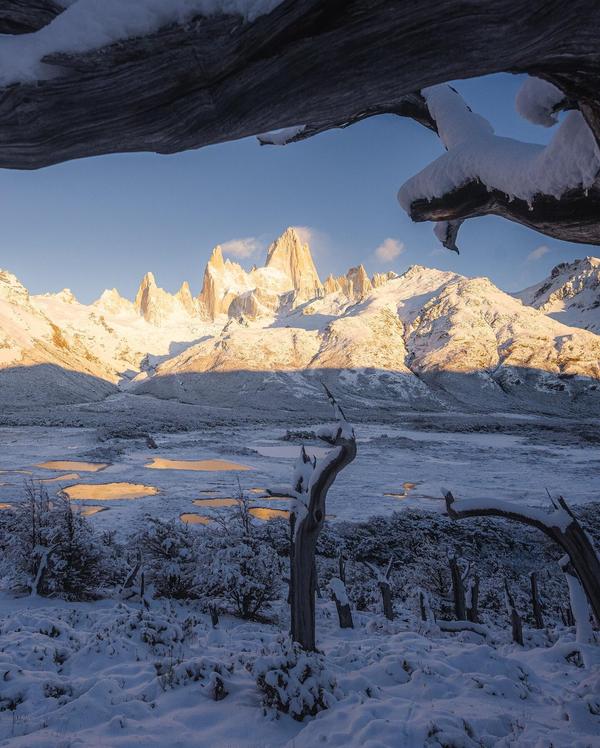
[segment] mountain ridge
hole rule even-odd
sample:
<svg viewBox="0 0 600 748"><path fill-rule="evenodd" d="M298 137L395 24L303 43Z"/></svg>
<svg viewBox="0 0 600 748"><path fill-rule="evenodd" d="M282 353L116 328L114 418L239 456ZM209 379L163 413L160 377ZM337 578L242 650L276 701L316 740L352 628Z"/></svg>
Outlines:
<svg viewBox="0 0 600 748"><path fill-rule="evenodd" d="M116 289L106 290L92 305L81 304L67 288L57 294L32 296L7 270L0 273L0 402L3 376L14 392L20 368L49 364L84 376L106 383L98 387L98 399L120 388L135 393L200 401L207 396L205 382L226 373L237 390L221 396L236 399L244 392L258 401L273 384L306 395L318 377L331 378L333 386L343 384L357 397L437 404L464 403L474 407L541 408L600 407L600 337L593 326L600 322L600 302L594 307L600 261L592 258L558 266L547 280L511 297L485 278L467 278L456 273L414 265L399 276L390 271L369 277L362 264L322 283L308 246L292 227L270 245L264 266L246 271L215 248L205 269L202 293L194 298L186 281L174 295L159 287L151 271L144 276L134 301L123 298ZM581 327L565 325L555 307L558 300L584 312ZM53 397L51 380L40 387L39 400Z"/></svg>

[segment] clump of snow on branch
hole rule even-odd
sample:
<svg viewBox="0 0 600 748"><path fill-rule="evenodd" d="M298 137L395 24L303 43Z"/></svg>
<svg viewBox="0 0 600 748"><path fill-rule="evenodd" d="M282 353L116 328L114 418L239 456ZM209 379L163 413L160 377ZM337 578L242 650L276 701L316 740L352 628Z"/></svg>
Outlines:
<svg viewBox="0 0 600 748"><path fill-rule="evenodd" d="M339 603L341 605L349 605L349 600L345 584L340 578L336 577L332 577L329 582L329 587L332 593Z"/></svg>
<svg viewBox="0 0 600 748"><path fill-rule="evenodd" d="M558 123L557 112L565 97L564 93L554 85L544 80L529 76L522 85L517 94L515 102L518 113L525 119L535 124L550 127Z"/></svg>
<svg viewBox="0 0 600 748"><path fill-rule="evenodd" d="M398 198L402 207L408 211L414 201L439 198L473 181L480 181L491 190L496 189L513 198L519 198L531 203L537 193L559 198L568 190L574 188L588 189L595 183L600 167L600 151L592 133L580 112L574 111L568 114L547 146L527 143L495 135L492 127L486 119L471 111L459 94L448 85L438 85L422 90L429 110L437 125L440 138L448 151L405 183L399 191Z"/></svg>
<svg viewBox="0 0 600 748"><path fill-rule="evenodd" d="M296 533L301 522L307 514L312 490L324 474L339 457L343 449L340 443L355 440L354 429L346 419L342 409L327 388L325 388L326 393L333 410L334 418L334 423L318 427L315 432L317 437L334 448L317 461L316 456L310 457L303 446L294 467L291 496L293 500L291 509L296 516L295 531Z"/></svg>
<svg viewBox="0 0 600 748"><path fill-rule="evenodd" d="M306 128L306 125L297 125L260 134L256 136L261 145L285 145L294 139L298 135L304 132Z"/></svg>
<svg viewBox="0 0 600 748"><path fill-rule="evenodd" d="M30 81L45 77L42 58L53 53L81 53L101 48L115 42L152 33L164 26L174 23L183 24L198 15L206 16L219 14L238 15L251 22L261 15L270 13L283 0L129 0L125 2L121 0L76 0L67 4L66 10L45 27L36 32L22 35L0 37L0 85L6 85L20 81Z"/></svg>
<svg viewBox="0 0 600 748"><path fill-rule="evenodd" d="M564 532L573 521L573 517L569 513L559 506L555 505L547 510L540 508L522 505L515 507L514 502L498 499L455 499L447 490L444 494L445 497L451 496L451 508L458 513L482 510L493 510L501 512L505 515L509 516L514 513L527 518L534 522L551 527L555 527Z"/></svg>

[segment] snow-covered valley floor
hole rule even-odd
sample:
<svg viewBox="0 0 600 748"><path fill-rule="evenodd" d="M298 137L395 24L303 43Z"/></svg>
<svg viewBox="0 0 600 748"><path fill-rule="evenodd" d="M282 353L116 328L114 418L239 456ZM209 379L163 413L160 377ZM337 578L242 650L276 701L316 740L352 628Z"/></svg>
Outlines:
<svg viewBox="0 0 600 748"><path fill-rule="evenodd" d="M358 455L354 463L339 477L329 494L327 508L332 519L363 520L373 515L387 515L405 508L443 511L441 487L451 489L456 496L466 498L502 498L534 505L548 505L546 488L575 504L600 500L600 433L596 424L538 417L447 415L430 415L393 424L356 424ZM259 489L288 486L301 444L323 450L316 439L295 434L285 440L287 429L283 424L259 425L205 426L198 430L153 434L157 449L149 449L141 432L133 430L122 439L123 429L0 427L0 502L11 503L22 497L24 480L52 480L46 484L50 491L81 484L103 484L129 482L158 489L158 493L141 498L102 501L103 511L93 518L100 529L129 527L142 522L146 513L172 520L184 513L203 511L191 501L210 498L236 496L240 488L254 497L256 506L287 507L285 502L261 499ZM183 461L220 459L251 468L247 470L160 470L147 467L157 458ZM83 460L109 465L98 473L69 468L68 462ZM36 467L47 461L67 461L63 469L53 470ZM300 425L298 431L311 433L313 425ZM93 500L80 503L93 505Z"/></svg>
<svg viewBox="0 0 600 748"><path fill-rule="evenodd" d="M420 620L417 592L431 560L446 566L446 546L440 543L439 524L425 545L428 529L436 523L425 514L415 520L415 548L408 548L406 535L373 536L363 548L378 561L404 548L415 568L402 561L395 570L396 621L385 620L375 597L358 606L353 589L367 589L361 562L348 564L355 629L340 629L335 606L329 599L327 579L336 573L336 550L318 561L324 594L317 602L317 635L329 708L301 722L265 707L256 675L266 663L281 662L286 652L282 638L290 628L284 585L262 621L245 621L222 612L216 629L201 600L122 601L117 591L91 602L68 602L57 598L19 597L5 589L0 598L0 745L22 748L84 748L133 746L237 748L348 748L509 748L596 748L600 743L600 645L575 644L575 630L560 623L557 611L566 599L555 558L545 545L538 553L536 533L508 527L497 548L489 545L497 536L481 534L465 554L481 551L482 631L448 632ZM180 523L181 514L231 512L231 507L212 508L191 503L203 499L236 497L240 487L256 507L286 508L286 502L263 497L263 489L288 485L301 443L322 449L311 435L315 424L289 422L203 426L183 431L155 430L149 443L145 432L113 418L108 425L81 427L4 426L0 428L0 506L13 504L25 498L25 480L43 481L51 496L62 487L95 485L94 499L72 501L73 505L105 508L87 519L99 534L109 530L121 538L143 530L151 516ZM533 505L547 505L546 487L579 508L600 501L600 440L596 423L530 416L432 413L395 417L395 423L356 423L359 455L333 486L326 501L331 527L356 522L414 509L442 514L441 485L463 498L502 498ZM548 627L534 630L523 594L534 561L540 569ZM501 599L503 578L508 578L524 617L525 647L513 643ZM203 470L157 469L148 466L155 461L224 461L193 466ZM104 484L134 484L139 498L113 499ZM460 523L463 536L451 536L450 543L462 543L472 530ZM364 525L355 534L360 545ZM38 467L56 460L66 464ZM389 536L399 547L388 547Z"/></svg>

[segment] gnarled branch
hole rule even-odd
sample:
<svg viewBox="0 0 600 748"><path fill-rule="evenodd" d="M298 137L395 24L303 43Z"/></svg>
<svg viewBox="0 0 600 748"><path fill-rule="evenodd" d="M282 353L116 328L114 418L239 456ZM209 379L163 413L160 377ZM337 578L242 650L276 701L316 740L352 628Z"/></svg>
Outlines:
<svg viewBox="0 0 600 748"><path fill-rule="evenodd" d="M519 506L500 500L456 500L451 492L446 492L445 497L447 513L452 519L457 520L474 517L497 517L529 525L541 531L561 547L567 555L573 568L580 580L596 619L600 621L600 561L589 537L581 526L562 496L558 498L551 512L545 513L541 510Z"/></svg>
<svg viewBox="0 0 600 748"><path fill-rule="evenodd" d="M575 75L579 101L598 102L600 64L597 52L597 29L600 25L600 6L585 0L573 0L569 4L539 0L471 0L466 11L463 0L438 0L426 3L400 3L394 0L286 0L270 13L246 24L240 16L199 17L183 25L175 25L92 52L50 55L43 62L56 68L57 77L9 86L0 91L0 167L33 169L74 158L126 151L175 152L301 124L314 132L386 111L393 111L406 95L444 81L504 71L527 72L556 79Z"/></svg>
<svg viewBox="0 0 600 748"><path fill-rule="evenodd" d="M51 0L3 0L0 10L0 34L19 34L35 32L50 23L64 8Z"/></svg>

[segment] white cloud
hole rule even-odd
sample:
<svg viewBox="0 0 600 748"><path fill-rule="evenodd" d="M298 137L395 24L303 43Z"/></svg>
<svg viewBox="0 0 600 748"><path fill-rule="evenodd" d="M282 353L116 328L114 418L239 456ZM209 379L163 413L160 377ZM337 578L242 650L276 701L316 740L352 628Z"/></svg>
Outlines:
<svg viewBox="0 0 600 748"><path fill-rule="evenodd" d="M405 251L405 247L404 243L392 238L387 238L376 248L375 253L377 259L384 262L388 262L392 261Z"/></svg>
<svg viewBox="0 0 600 748"><path fill-rule="evenodd" d="M310 245L314 241L315 237L315 230L308 226L293 226L294 229L298 235L300 240L303 244L305 243Z"/></svg>
<svg viewBox="0 0 600 748"><path fill-rule="evenodd" d="M530 253L527 257L527 261L535 261L541 259L545 255L551 251L549 247L545 245L540 245Z"/></svg>
<svg viewBox="0 0 600 748"><path fill-rule="evenodd" d="M256 237L247 237L245 238L233 239L220 245L224 254L241 258L247 258L253 255L257 252L262 249L262 244Z"/></svg>

